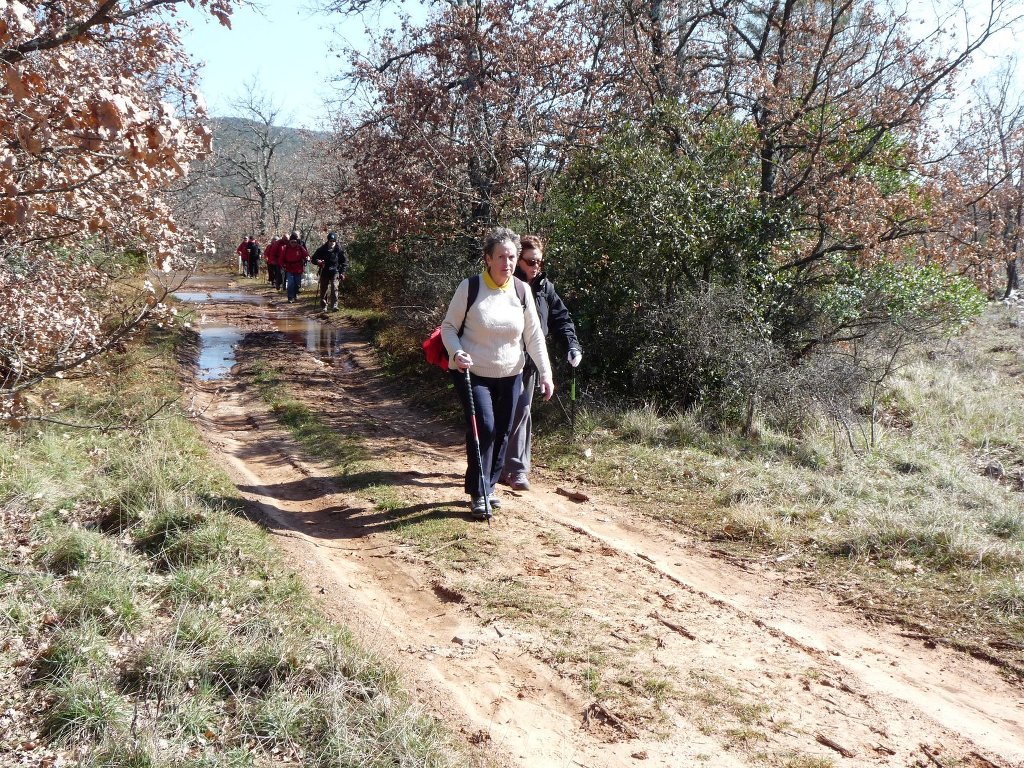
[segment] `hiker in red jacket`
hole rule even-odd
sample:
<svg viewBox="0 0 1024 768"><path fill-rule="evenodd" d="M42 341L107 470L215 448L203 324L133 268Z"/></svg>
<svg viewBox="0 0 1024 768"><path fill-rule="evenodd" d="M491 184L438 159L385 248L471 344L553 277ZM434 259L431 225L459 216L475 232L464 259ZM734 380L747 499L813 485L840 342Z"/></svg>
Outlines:
<svg viewBox="0 0 1024 768"><path fill-rule="evenodd" d="M236 248L236 252L238 259L238 274L243 275L247 274L249 253L249 245L253 239L251 236L245 236L238 247Z"/></svg>
<svg viewBox="0 0 1024 768"><path fill-rule="evenodd" d="M299 239L298 232L293 231L280 252L280 264L286 274L287 298L289 303L295 302L305 266L309 259L308 251Z"/></svg>
<svg viewBox="0 0 1024 768"><path fill-rule="evenodd" d="M288 240L287 236L283 235L278 239L273 240L264 253L267 265L268 273L268 280L275 288L281 290L284 286L284 282L280 262L280 256Z"/></svg>

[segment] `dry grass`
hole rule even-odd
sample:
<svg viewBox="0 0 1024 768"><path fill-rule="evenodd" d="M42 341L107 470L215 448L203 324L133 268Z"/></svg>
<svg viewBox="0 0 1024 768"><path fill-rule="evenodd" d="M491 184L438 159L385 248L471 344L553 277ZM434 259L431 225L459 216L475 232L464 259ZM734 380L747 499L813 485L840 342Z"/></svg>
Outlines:
<svg viewBox="0 0 1024 768"><path fill-rule="evenodd" d="M963 336L935 349L925 349L898 373L883 400L878 445L856 455L825 425L807 425L799 438L763 429L753 441L703 428L699 414L660 414L649 406L625 413L594 411L578 414L576 443L558 428L540 436L539 460L568 477L614 491L642 513L752 556L790 554L785 567L812 566L822 581L853 579L863 604L933 633L941 640L991 653L990 640L1003 641L1002 660L1024 676L1024 654L1011 649L1024 643L1021 576L1024 565L1024 339L1020 322L996 307Z"/></svg>

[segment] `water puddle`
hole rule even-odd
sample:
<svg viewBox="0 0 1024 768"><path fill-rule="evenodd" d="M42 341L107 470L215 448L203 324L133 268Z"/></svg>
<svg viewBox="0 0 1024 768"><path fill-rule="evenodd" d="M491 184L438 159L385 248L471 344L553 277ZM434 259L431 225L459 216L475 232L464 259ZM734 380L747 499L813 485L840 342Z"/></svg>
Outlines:
<svg viewBox="0 0 1024 768"><path fill-rule="evenodd" d="M262 305L266 303L263 297L240 291L225 291L213 290L211 291L177 291L172 295L179 300L190 303L211 301L244 303L249 304Z"/></svg>
<svg viewBox="0 0 1024 768"><path fill-rule="evenodd" d="M336 356L341 354L341 345L342 333L339 329L326 326L319 321L302 318L282 318L273 320L276 329L292 342L303 347L308 351L322 357Z"/></svg>
<svg viewBox="0 0 1024 768"><path fill-rule="evenodd" d="M237 326L228 324L199 325L198 331L200 344L198 374L200 380L207 381L225 378L236 363L235 348L247 332ZM336 358L343 355L342 334L339 329L328 327L318 321L302 318L284 318L272 320L276 330L290 341L322 359Z"/></svg>
<svg viewBox="0 0 1024 768"><path fill-rule="evenodd" d="M239 327L228 325L210 325L199 327L200 346L198 368L199 380L208 381L225 378L236 361L235 354L235 347L242 340L243 332Z"/></svg>

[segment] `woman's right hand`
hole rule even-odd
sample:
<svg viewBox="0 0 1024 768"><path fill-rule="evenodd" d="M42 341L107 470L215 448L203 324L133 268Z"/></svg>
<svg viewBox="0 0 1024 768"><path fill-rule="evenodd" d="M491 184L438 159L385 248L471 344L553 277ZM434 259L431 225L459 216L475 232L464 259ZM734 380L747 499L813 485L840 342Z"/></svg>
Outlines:
<svg viewBox="0 0 1024 768"><path fill-rule="evenodd" d="M470 368L473 364L471 356L463 350L460 350L455 353L453 360L456 366L460 371L464 371Z"/></svg>

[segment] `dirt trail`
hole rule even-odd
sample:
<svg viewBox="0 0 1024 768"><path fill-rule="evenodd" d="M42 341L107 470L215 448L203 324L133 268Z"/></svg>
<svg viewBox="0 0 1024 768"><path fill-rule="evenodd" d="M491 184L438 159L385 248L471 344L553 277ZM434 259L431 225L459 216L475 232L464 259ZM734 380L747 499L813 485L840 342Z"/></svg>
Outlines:
<svg viewBox="0 0 1024 768"><path fill-rule="evenodd" d="M273 299L264 306L205 303L202 322L233 322L250 332L238 351L242 362L265 357L282 369L295 397L318 406L340 434L357 436L383 470L348 476L342 488L328 469L303 457L241 376L195 384L194 406L203 430L241 492L279 539L290 560L331 613L387 658L398 659L407 680L430 709L501 764L520 766L766 765L859 765L1024 766L1024 693L985 662L901 634L897 629L866 622L834 597L801 587L765 563L729 561L697 542L597 498L579 504L564 497L538 473L531 493L505 495L506 506L490 527L470 526L476 559L450 562L442 551L425 552L389 531L394 519L413 524L461 514L462 435L408 407L375 369L372 352L355 332L330 319L338 333L335 353L309 354L272 330L274 320L299 314L299 309ZM391 487L402 500L399 509L371 501L381 487ZM486 607L473 595L504 590Z"/></svg>

